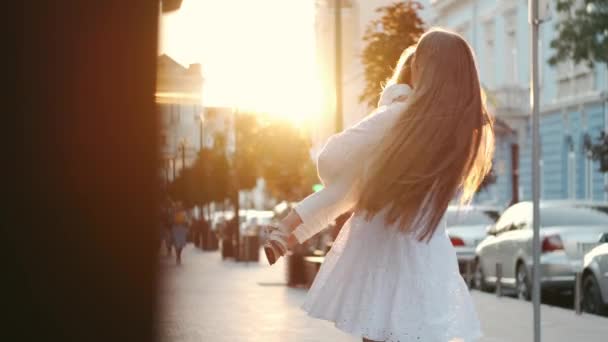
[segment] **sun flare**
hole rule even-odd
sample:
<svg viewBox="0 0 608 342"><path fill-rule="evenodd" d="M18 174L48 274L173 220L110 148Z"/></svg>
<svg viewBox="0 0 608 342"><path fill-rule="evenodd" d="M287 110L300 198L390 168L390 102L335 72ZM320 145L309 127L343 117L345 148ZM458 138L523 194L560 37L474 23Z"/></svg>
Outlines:
<svg viewBox="0 0 608 342"><path fill-rule="evenodd" d="M161 28L160 52L167 54L182 64L202 63L204 81L202 98L204 106L225 106L266 113L288 119L296 124L312 124L324 109L323 92L316 67L314 33L314 2L306 0L230 0L222 1L200 0L184 0L180 11L162 16Z"/></svg>

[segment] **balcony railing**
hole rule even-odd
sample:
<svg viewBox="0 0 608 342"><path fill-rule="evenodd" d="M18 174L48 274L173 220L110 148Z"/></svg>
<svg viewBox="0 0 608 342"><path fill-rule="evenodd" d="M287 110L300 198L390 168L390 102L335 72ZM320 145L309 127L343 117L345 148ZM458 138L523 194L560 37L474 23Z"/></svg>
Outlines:
<svg viewBox="0 0 608 342"><path fill-rule="evenodd" d="M504 86L488 93L488 102L496 111L496 115L518 116L523 115L527 115L529 111L529 89L518 86Z"/></svg>
<svg viewBox="0 0 608 342"><path fill-rule="evenodd" d="M441 9L446 7L457 2L457 0L430 0L430 4L436 9Z"/></svg>

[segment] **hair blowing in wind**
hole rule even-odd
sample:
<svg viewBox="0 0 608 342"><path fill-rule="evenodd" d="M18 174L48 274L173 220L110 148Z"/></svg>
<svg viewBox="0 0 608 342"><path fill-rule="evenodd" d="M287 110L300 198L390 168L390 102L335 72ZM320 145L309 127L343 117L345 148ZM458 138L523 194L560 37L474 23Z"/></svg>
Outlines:
<svg viewBox="0 0 608 342"><path fill-rule="evenodd" d="M429 240L435 231L444 212L452 199L459 195L461 205L469 203L491 166L494 147L493 121L486 110L473 52L464 39L457 34L439 29L433 29L422 36L418 43L412 62L414 89L408 100L408 104L395 125L382 140L375 155L375 159L364 177L357 209L362 210L370 217L386 208L386 224L396 224L403 231L414 231L420 241ZM425 212L424 218L418 216L418 212ZM401 73L398 66L394 73Z"/></svg>

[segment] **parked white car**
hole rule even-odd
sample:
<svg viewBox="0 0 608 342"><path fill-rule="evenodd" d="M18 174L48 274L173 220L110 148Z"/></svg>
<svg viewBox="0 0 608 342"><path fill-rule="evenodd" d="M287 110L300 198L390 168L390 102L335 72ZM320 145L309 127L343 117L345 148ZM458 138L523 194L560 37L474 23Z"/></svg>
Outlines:
<svg viewBox="0 0 608 342"><path fill-rule="evenodd" d="M245 218L241 222L241 233L249 235L261 235L261 228L266 225L270 224L274 216L274 211L252 210L247 210L245 214Z"/></svg>
<svg viewBox="0 0 608 342"><path fill-rule="evenodd" d="M542 250L540 261L541 283L542 290L573 290L576 272L582 270L583 257L599 240L603 233L608 233L608 203L599 203L568 201L540 201L540 235ZM488 235L476 248L476 259L475 285L484 290L491 290L497 283L496 265L500 264L502 269L501 286L515 289L518 297L530 300L531 292L532 247L532 202L520 202L508 208L501 216L495 225L488 230Z"/></svg>
<svg viewBox="0 0 608 342"><path fill-rule="evenodd" d="M584 256L584 266L582 282L582 289L583 293L582 306L583 310L590 313L608 315L608 233L601 238L601 243Z"/></svg>
<svg viewBox="0 0 608 342"><path fill-rule="evenodd" d="M500 210L496 207L475 205L463 207L454 205L450 205L446 211L445 216L447 231L449 237L456 251L460 270L463 275L466 271L466 267L467 263L474 261L476 247L486 236L486 232L489 226L494 225L499 216Z"/></svg>

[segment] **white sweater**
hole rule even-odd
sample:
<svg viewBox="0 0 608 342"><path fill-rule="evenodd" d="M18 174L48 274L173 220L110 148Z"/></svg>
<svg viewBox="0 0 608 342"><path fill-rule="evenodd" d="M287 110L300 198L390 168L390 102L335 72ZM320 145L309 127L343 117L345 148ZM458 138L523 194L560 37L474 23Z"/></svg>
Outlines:
<svg viewBox="0 0 608 342"><path fill-rule="evenodd" d="M410 94L411 90L407 85L397 84L387 87L382 93L378 109L351 128L330 137L318 156L317 167L318 174L324 186L322 190L312 194L297 204L294 209L304 222L293 231L294 235L301 244L323 229L338 216L352 209L359 198L360 180L366 164L375 152L382 138L393 125L406 106L405 97Z"/></svg>

